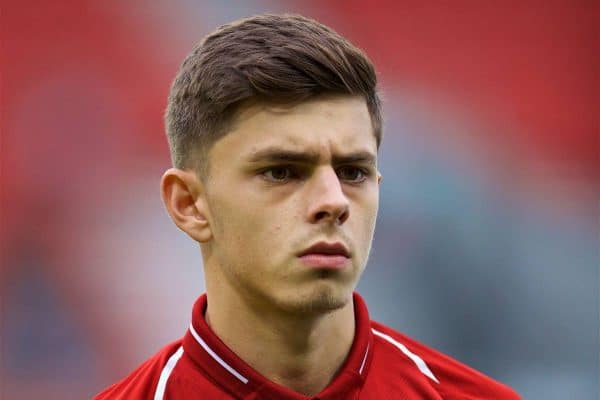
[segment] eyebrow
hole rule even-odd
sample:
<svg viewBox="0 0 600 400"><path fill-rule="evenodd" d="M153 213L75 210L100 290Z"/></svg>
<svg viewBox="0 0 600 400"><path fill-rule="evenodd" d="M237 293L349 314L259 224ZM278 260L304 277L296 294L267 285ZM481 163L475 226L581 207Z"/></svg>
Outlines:
<svg viewBox="0 0 600 400"><path fill-rule="evenodd" d="M277 147L269 147L252 153L248 160L250 163L263 162L284 162L313 164L317 163L320 157L319 153L310 151L297 151L285 149ZM375 155L367 151L359 151L338 155L333 155L332 160L333 164L337 165L342 164L359 162L374 165L376 159Z"/></svg>

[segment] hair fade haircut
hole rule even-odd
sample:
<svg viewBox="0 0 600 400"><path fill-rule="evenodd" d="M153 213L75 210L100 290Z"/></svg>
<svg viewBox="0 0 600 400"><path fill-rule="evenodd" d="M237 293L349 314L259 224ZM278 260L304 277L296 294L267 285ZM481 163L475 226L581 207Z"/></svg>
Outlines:
<svg viewBox="0 0 600 400"><path fill-rule="evenodd" d="M185 59L171 87L166 114L166 129L173 165L181 169L193 168L202 176L208 174L207 156L212 145L227 132L241 106L255 102L292 104L325 95L350 95L363 97L366 101L378 148L382 137L382 121L380 100L376 90L377 78L372 64L364 53L330 28L316 21L297 15L277 15L267 14L242 19L222 26L204 38Z"/></svg>

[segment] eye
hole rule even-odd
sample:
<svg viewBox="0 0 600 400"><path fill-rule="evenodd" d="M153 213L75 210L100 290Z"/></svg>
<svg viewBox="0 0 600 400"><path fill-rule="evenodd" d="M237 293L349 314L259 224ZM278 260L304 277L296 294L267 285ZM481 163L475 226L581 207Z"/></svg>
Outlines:
<svg viewBox="0 0 600 400"><path fill-rule="evenodd" d="M360 168L352 166L345 166L338 169L337 173L340 179L344 181L348 181L354 183L361 182L365 180L368 173L364 170Z"/></svg>
<svg viewBox="0 0 600 400"><path fill-rule="evenodd" d="M292 172L290 168L285 166L279 166L275 167L272 167L262 172L263 177L267 180L273 182L283 182L289 180L292 176Z"/></svg>

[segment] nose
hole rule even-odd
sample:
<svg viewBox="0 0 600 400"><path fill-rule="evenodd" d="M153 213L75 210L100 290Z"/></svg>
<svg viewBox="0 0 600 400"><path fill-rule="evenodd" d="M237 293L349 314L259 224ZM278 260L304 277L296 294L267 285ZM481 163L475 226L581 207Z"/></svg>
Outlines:
<svg viewBox="0 0 600 400"><path fill-rule="evenodd" d="M308 218L310 223L331 223L342 224L349 218L349 203L347 198L343 191L341 183L335 171L330 166L316 171L313 176L309 192L309 199Z"/></svg>

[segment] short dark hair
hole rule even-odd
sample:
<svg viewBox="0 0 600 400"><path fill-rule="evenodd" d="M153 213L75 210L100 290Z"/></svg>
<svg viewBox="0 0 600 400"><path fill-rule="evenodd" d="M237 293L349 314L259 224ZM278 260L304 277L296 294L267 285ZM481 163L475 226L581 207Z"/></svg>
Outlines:
<svg viewBox="0 0 600 400"><path fill-rule="evenodd" d="M185 59L171 87L166 114L166 129L173 165L182 169L192 168L202 175L208 168L207 155L212 145L225 134L240 106L254 102L279 103L285 102L295 103L330 94L362 96L366 101L378 147L381 141L382 129L381 105L376 86L377 80L373 65L363 52L330 28L316 21L297 15L277 15L267 14L242 19L222 26L204 38Z"/></svg>

